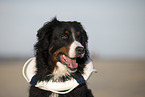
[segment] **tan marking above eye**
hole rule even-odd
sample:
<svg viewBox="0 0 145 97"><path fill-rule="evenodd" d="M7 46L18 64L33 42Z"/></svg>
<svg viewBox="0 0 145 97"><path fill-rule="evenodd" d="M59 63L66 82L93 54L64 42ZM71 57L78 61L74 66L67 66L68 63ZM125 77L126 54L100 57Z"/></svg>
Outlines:
<svg viewBox="0 0 145 97"><path fill-rule="evenodd" d="M70 32L69 31L65 31L66 34L70 34Z"/></svg>

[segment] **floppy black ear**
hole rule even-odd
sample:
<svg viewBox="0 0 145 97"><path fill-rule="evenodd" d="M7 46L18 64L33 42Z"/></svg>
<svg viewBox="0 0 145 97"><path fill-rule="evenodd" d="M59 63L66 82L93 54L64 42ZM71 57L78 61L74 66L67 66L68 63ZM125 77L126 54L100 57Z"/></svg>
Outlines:
<svg viewBox="0 0 145 97"><path fill-rule="evenodd" d="M49 37L52 33L54 28L57 24L58 22L59 24L59 22L56 17L52 20L53 21L47 22L42 26L44 27L42 27L37 31L38 33L37 34L38 40L42 40L48 33Z"/></svg>
<svg viewBox="0 0 145 97"><path fill-rule="evenodd" d="M41 27L38 31L37 35L38 41L35 46L35 48L38 50L42 50L40 51L45 50L49 47L50 43L51 37L53 33L54 28L56 27L59 22L56 18L56 16L52 21L48 22L47 22L42 26L44 27Z"/></svg>
<svg viewBox="0 0 145 97"><path fill-rule="evenodd" d="M55 17L53 20L44 24L43 27L41 27L38 31L37 38L38 40L34 47L35 51L36 60L37 66L36 64L37 69L36 73L37 71L36 77L41 80L45 78L46 76L47 75L51 73L52 73L54 67L55 66L51 65L51 61L47 61L51 58L48 52L48 49L50 45L51 41L51 37L53 33L53 31L59 22Z"/></svg>

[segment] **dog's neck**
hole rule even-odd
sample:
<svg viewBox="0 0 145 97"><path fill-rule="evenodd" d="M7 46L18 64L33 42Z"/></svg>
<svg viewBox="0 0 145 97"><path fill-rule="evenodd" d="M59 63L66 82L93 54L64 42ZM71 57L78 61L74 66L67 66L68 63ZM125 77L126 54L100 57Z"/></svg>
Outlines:
<svg viewBox="0 0 145 97"><path fill-rule="evenodd" d="M56 68L55 66L54 70L52 74L53 76L53 80L56 81L60 80L62 77L69 77L70 75L68 68L67 68L65 64L64 66L61 62L57 62L56 64Z"/></svg>
<svg viewBox="0 0 145 97"><path fill-rule="evenodd" d="M59 94L57 93L64 94L69 93L71 91L79 85L83 83L87 80L88 80L91 75L93 71L95 71L94 67L93 66L92 60L89 60L85 63L84 72L83 74L78 74L82 76L73 76L73 78L71 78L71 79L64 82L60 81L62 82L57 81L59 82L55 82L51 79L48 81L41 81L37 80L35 76L36 74L37 69L36 66L36 58L32 58L30 59L24 64L23 71L22 70L24 78L28 81L26 82L32 83L30 84L41 89L53 92ZM61 73L62 75L64 74L62 73ZM61 63L60 66L62 65ZM66 74L68 73L63 73Z"/></svg>

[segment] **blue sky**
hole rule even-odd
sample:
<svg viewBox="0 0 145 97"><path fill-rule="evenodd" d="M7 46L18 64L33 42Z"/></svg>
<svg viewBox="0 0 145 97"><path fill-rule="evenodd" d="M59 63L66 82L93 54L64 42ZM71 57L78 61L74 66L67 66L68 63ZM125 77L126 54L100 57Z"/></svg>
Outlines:
<svg viewBox="0 0 145 97"><path fill-rule="evenodd" d="M67 0L39 0L41 1L35 0L28 1L14 0L9 1L7 0L3 1L1 0L0 3L0 56L29 56L27 55L33 56L34 52L33 47L36 41L36 34L38 29L46 22L51 20L56 15L59 20L66 21L80 21L88 33L89 39L89 49L91 54L96 54L103 58L114 58L118 57L118 58L122 57L131 58L145 58L145 0L88 0L90 1L84 0L79 0L81 1L75 0L71 1Z"/></svg>

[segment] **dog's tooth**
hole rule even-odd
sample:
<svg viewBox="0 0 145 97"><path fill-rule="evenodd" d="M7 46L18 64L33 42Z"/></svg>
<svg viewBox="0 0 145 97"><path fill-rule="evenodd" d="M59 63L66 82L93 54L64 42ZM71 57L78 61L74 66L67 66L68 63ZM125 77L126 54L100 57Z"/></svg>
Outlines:
<svg viewBox="0 0 145 97"><path fill-rule="evenodd" d="M63 55L64 60L67 61L66 58L66 57L67 56Z"/></svg>

